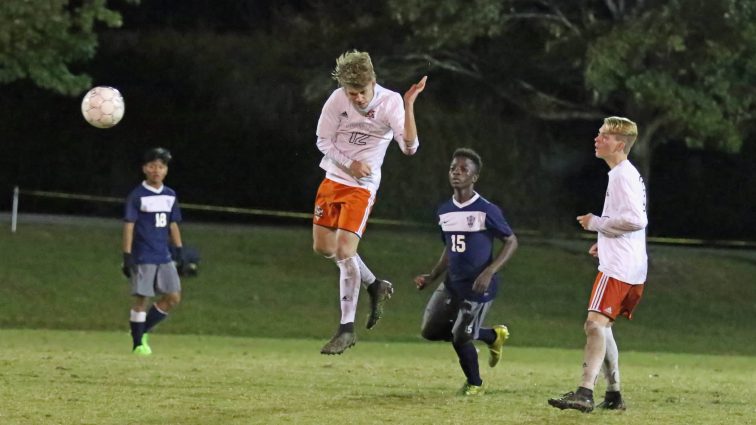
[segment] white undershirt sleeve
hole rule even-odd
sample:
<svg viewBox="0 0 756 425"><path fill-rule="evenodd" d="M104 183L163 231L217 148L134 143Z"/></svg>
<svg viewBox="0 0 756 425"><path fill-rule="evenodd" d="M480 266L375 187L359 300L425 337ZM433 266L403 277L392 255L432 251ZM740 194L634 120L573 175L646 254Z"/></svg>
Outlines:
<svg viewBox="0 0 756 425"><path fill-rule="evenodd" d="M620 177L617 182L615 191L612 195L612 202L620 214L615 214L611 217L603 217L593 216L588 225L588 230L596 231L608 236L616 237L626 233L637 231L643 229L647 226L647 219L643 197L643 193L639 193L638 188L634 188L626 179Z"/></svg>
<svg viewBox="0 0 756 425"><path fill-rule="evenodd" d="M353 161L353 160L348 157L335 146L332 139L322 138L324 137L317 137L317 146L320 151L325 155L325 157L335 162L345 168L349 168Z"/></svg>
<svg viewBox="0 0 756 425"><path fill-rule="evenodd" d="M352 159L350 158L337 148L334 143L336 136L340 120L338 113L334 106L337 92L334 92L329 98L324 105L319 118L317 128L317 147L323 153L325 157L345 168L349 168L352 163Z"/></svg>

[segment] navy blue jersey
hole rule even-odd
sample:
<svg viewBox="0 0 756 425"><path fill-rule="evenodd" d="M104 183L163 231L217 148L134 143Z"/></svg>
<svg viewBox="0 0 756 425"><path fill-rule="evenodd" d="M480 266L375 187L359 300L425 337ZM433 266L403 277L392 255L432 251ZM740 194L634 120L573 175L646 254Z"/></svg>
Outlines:
<svg viewBox="0 0 756 425"><path fill-rule="evenodd" d="M159 189L152 188L143 182L127 196L125 208L124 221L135 223L132 247L132 255L136 264L164 264L171 261L169 246L170 233L169 226L171 222L181 222L181 213L175 192L171 189L164 185Z"/></svg>
<svg viewBox="0 0 756 425"><path fill-rule="evenodd" d="M461 204L452 198L441 205L438 209L439 222L446 247L449 262L447 271L446 288L458 297L479 302L487 302L496 296L498 284L498 278L495 274L486 293L479 294L472 291L472 285L481 272L493 261L494 238L500 239L505 238L513 234L499 207L491 203L476 193L469 201Z"/></svg>

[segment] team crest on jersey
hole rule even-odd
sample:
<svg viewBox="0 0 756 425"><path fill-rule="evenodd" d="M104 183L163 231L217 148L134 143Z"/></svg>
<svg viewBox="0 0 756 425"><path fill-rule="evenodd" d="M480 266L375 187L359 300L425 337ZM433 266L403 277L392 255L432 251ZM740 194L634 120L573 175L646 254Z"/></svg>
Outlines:
<svg viewBox="0 0 756 425"><path fill-rule="evenodd" d="M466 219L468 227L472 228L475 223L476 217L474 216L468 216Z"/></svg>
<svg viewBox="0 0 756 425"><path fill-rule="evenodd" d="M373 119L375 119L375 110L371 109L364 115L367 117Z"/></svg>
<svg viewBox="0 0 756 425"><path fill-rule="evenodd" d="M324 213L323 209L319 206L317 205L315 206L314 215L316 220L322 218L322 217Z"/></svg>

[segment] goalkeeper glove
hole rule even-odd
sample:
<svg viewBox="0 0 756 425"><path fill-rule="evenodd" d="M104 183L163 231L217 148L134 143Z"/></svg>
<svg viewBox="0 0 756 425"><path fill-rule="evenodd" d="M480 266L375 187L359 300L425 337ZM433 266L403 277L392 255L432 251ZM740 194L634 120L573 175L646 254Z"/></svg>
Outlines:
<svg viewBox="0 0 756 425"><path fill-rule="evenodd" d="M135 264L131 253L123 253L123 260L121 268L122 269L122 273L128 278L130 278L132 274L132 268L133 268Z"/></svg>
<svg viewBox="0 0 756 425"><path fill-rule="evenodd" d="M174 261L177 270L178 270L181 274L184 266L183 254L183 250L182 247L176 246L175 246L172 252L173 256L172 260Z"/></svg>

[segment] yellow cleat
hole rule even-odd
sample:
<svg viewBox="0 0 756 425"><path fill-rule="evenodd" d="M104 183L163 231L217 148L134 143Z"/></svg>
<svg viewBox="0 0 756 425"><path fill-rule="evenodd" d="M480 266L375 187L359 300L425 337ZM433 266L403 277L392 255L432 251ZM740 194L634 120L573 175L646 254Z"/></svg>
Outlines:
<svg viewBox="0 0 756 425"><path fill-rule="evenodd" d="M151 347L149 345L149 335L148 333L144 333L141 340L141 345L146 347L147 351L152 352L151 349Z"/></svg>
<svg viewBox="0 0 756 425"><path fill-rule="evenodd" d="M492 330L496 333L496 338L494 342L489 345L489 367L495 367L498 363L501 358L502 352L502 348L505 343L509 337L509 332L507 326L503 325L495 325Z"/></svg>
<svg viewBox="0 0 756 425"><path fill-rule="evenodd" d="M153 353L152 352L149 346L143 345L139 345L133 349L133 354L140 356L149 356Z"/></svg>
<svg viewBox="0 0 756 425"><path fill-rule="evenodd" d="M466 382L459 391L459 395L464 396L480 396L485 394L485 389L483 385L477 386Z"/></svg>

